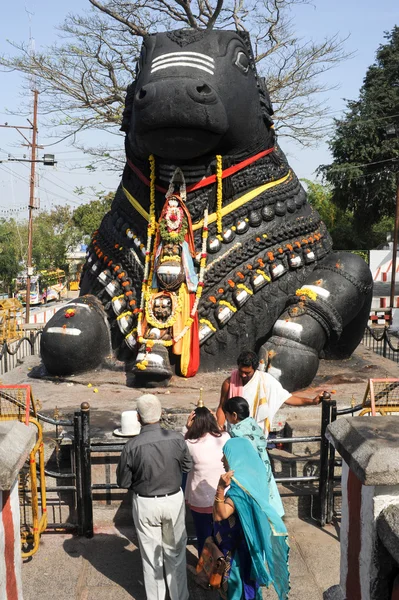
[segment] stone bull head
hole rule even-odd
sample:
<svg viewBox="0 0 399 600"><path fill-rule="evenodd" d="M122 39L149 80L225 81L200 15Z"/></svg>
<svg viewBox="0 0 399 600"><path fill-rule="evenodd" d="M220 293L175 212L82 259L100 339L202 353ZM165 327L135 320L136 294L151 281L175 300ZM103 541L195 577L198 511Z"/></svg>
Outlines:
<svg viewBox="0 0 399 600"><path fill-rule="evenodd" d="M193 32L189 30L171 34L164 33L148 36L144 41L137 69L137 78L128 93L128 107L123 126L128 133L128 142L136 156L146 159L150 153L168 161L189 161L213 154L231 155L244 150L250 153L259 146L268 147L273 144L273 134L270 129L272 108L264 83L257 75L247 34L240 35L235 32Z"/></svg>

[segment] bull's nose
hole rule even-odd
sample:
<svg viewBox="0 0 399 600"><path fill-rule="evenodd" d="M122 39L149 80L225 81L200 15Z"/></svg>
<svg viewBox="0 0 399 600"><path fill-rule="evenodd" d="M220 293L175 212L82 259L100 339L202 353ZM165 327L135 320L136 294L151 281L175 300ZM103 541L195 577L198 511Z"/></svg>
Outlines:
<svg viewBox="0 0 399 600"><path fill-rule="evenodd" d="M218 100L218 96L211 86L200 80L194 80L187 82L182 87L180 79L179 86L169 80L164 81L150 82L141 87L136 93L134 102L136 109L143 109L149 106L155 99L158 93L160 97L165 98L171 94L171 91L175 90L182 101L184 100L184 96L191 98L197 104L215 104Z"/></svg>
<svg viewBox="0 0 399 600"><path fill-rule="evenodd" d="M217 97L216 93L207 83L199 81L192 81L187 84L187 93L195 102L205 104L211 104L217 102Z"/></svg>
<svg viewBox="0 0 399 600"><path fill-rule="evenodd" d="M134 102L136 107L140 109L145 107L151 103L154 99L156 95L156 86L150 82L149 84L142 86L136 93Z"/></svg>

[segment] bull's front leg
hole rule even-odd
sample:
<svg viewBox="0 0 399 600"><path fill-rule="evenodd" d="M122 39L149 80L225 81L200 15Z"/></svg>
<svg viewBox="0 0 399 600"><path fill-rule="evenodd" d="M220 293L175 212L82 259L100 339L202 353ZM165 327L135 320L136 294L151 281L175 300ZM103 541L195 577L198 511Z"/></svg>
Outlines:
<svg viewBox="0 0 399 600"><path fill-rule="evenodd" d="M320 357L333 358L344 358L350 356L361 340L369 314L372 295L372 276L367 264L357 255L344 252L336 252L330 254L316 265L314 270L294 296L289 299L287 308L274 325L271 338L261 347L260 354L269 368L269 372L277 378L287 390L292 391L306 387L310 384L317 372Z"/></svg>

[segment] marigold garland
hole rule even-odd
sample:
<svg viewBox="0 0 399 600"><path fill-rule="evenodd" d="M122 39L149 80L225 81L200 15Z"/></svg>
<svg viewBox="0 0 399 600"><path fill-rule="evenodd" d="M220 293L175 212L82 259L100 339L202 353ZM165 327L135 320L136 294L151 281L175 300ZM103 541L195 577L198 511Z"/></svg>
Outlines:
<svg viewBox="0 0 399 600"><path fill-rule="evenodd" d="M237 283L237 288L245 290L249 295L253 295L253 291L249 288L243 284L239 283L238 285Z"/></svg>
<svg viewBox="0 0 399 600"><path fill-rule="evenodd" d="M148 227L147 242L145 257L145 265L141 297L140 309L138 309L137 334L137 338L140 344L146 344L147 349L149 340L143 337L142 327L144 311L146 314L147 321L152 324L153 318L148 309L148 300L152 292L151 286L155 264L155 255L152 257L152 249L153 237L157 230L156 216L155 211L155 160L152 154L149 158L150 164L150 219ZM203 291L207 254L206 250L208 234L208 209L205 209L204 214L203 221L202 244L198 284L195 295L195 300L189 316L182 330L171 340L166 341L162 340L152 340L153 344L159 344L165 346L170 346L179 341L189 330L194 322L194 318L197 312L200 299ZM160 323L157 321L158 328L164 329L174 323L176 319L176 312L172 320L170 319L160 327ZM141 360L141 365L145 362Z"/></svg>
<svg viewBox="0 0 399 600"><path fill-rule="evenodd" d="M237 308L227 301L223 300L221 300L220 299L219 304L227 307L233 312L237 312Z"/></svg>
<svg viewBox="0 0 399 600"><path fill-rule="evenodd" d="M164 322L160 321L155 317L151 308L149 301L152 295L150 290L146 291L145 313L147 322L154 327L161 329L165 329L174 325L176 321L178 315L181 311L182 307L182 287L180 287L179 293L177 301L177 305L172 315Z"/></svg>
<svg viewBox="0 0 399 600"><path fill-rule="evenodd" d="M200 321L201 324L205 324L206 325L214 332L216 331L216 329L212 323L207 319L203 318L201 318Z"/></svg>
<svg viewBox="0 0 399 600"><path fill-rule="evenodd" d="M269 282L271 281L271 279L263 270L259 269L257 269L256 272L261 275L262 275L265 280Z"/></svg>
<svg viewBox="0 0 399 600"><path fill-rule="evenodd" d="M305 288L301 288L297 290L296 291L296 296L306 296L310 298L311 300L316 301L318 296L319 295L315 292L309 289Z"/></svg>

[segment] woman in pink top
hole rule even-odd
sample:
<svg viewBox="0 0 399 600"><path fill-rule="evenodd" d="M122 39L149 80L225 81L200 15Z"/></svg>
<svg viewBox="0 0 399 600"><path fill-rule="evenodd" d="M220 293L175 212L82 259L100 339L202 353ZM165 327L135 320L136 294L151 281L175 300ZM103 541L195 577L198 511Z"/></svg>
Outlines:
<svg viewBox="0 0 399 600"><path fill-rule="evenodd" d="M185 436L186 442L193 461L193 466L188 475L185 493L187 503L190 507L192 513L197 536L197 544L199 557L202 551L205 539L212 534L213 522L212 513L217 484L219 480L221 460L223 455L222 448L230 436L227 432L220 431L215 416L207 407L199 407L190 414L187 423L187 432Z"/></svg>

